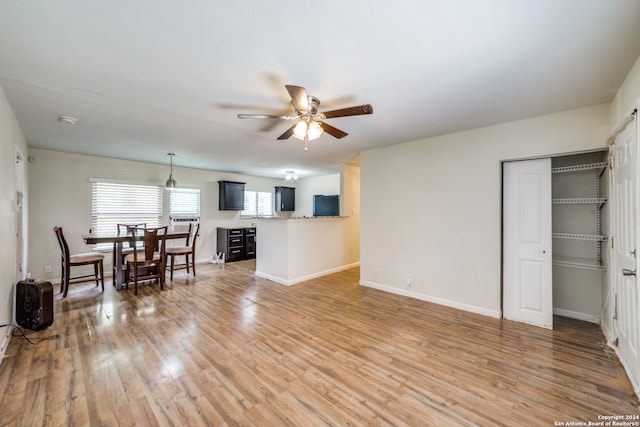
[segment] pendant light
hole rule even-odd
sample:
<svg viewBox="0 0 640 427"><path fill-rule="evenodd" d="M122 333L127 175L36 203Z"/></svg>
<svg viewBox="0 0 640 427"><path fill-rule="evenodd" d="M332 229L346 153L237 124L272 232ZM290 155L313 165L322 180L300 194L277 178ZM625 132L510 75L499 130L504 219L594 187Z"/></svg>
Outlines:
<svg viewBox="0 0 640 427"><path fill-rule="evenodd" d="M167 189L171 189L179 187L175 179L173 179L172 170L172 159L175 154L173 153L168 153L168 156L170 156L170 164L171 166L169 179L166 181L165 188Z"/></svg>

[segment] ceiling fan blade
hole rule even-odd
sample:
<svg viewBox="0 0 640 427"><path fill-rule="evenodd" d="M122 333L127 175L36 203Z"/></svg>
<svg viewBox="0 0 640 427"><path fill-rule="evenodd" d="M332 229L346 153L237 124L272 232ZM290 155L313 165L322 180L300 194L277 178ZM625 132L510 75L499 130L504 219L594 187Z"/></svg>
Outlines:
<svg viewBox="0 0 640 427"><path fill-rule="evenodd" d="M291 126L291 127L276 139L280 140L284 140L288 139L293 135L294 131L294 129L296 125Z"/></svg>
<svg viewBox="0 0 640 427"><path fill-rule="evenodd" d="M293 105L297 112L303 114L307 114L309 111L309 100L305 88L303 87L292 85L285 85L286 88L292 100Z"/></svg>
<svg viewBox="0 0 640 427"><path fill-rule="evenodd" d="M255 114L238 114L238 118L243 119L290 119L291 117L284 115L277 115Z"/></svg>
<svg viewBox="0 0 640 427"><path fill-rule="evenodd" d="M359 115L372 114L373 110L372 105L368 104L363 105L334 110L328 111L321 113L325 118L330 118L350 116Z"/></svg>
<svg viewBox="0 0 640 427"><path fill-rule="evenodd" d="M325 132L333 136L338 139L340 139L348 135L349 134L345 132L328 124L323 122L319 122L320 125Z"/></svg>

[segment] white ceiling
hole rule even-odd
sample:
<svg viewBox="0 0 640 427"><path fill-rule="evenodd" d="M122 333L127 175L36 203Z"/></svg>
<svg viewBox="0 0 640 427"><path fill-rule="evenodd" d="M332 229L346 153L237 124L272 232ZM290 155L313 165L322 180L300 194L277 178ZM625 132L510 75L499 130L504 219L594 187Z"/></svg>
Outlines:
<svg viewBox="0 0 640 427"><path fill-rule="evenodd" d="M30 146L40 148L168 164L167 152L175 152L174 165L281 178L286 170L293 169L302 177L331 172L344 163L357 161L360 151L488 125L610 101L640 53L640 0L418 0L412 1L344 0L306 1L136 0L87 1L83 0L30 1L0 0L0 81ZM299 139L275 140L292 123L285 121L239 120L237 113L276 113L293 112L284 84L301 85L321 100L320 111L368 103L373 104L373 115L329 119L329 123L350 134L340 141L326 134L312 144L308 153ZM56 120L60 114L78 118L77 125L64 125Z"/></svg>

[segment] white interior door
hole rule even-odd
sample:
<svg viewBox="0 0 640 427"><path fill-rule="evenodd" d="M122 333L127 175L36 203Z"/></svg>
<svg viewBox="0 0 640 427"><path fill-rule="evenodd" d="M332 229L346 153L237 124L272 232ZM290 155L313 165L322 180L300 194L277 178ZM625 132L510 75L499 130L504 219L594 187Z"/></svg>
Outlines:
<svg viewBox="0 0 640 427"><path fill-rule="evenodd" d="M551 329L553 328L552 278L551 179L551 158L509 162L503 163L503 314L505 318Z"/></svg>
<svg viewBox="0 0 640 427"><path fill-rule="evenodd" d="M637 278L635 274L637 267L636 253L637 249L637 189L636 184L637 152L636 119L631 122L616 138L611 150L613 165L611 176L613 189L612 199L613 217L613 257L611 271L613 287L614 321L614 332L618 340L618 349L620 357L634 383L640 385L640 334L639 315L640 305Z"/></svg>

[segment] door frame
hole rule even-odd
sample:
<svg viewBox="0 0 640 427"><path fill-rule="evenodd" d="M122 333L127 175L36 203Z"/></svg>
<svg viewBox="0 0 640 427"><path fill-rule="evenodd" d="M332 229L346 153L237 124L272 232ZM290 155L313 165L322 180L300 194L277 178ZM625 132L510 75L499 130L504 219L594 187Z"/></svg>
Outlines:
<svg viewBox="0 0 640 427"><path fill-rule="evenodd" d="M615 352L624 368L637 396L640 396L640 367L634 366L627 361L619 348L619 340L616 323L617 297L620 290L617 285L616 275L618 271L615 252L608 243L607 248L611 266L608 270L608 286L606 302L603 308L608 315L605 320L604 315L602 329L608 344ZM635 121L636 154L635 187L635 200L636 218L640 213L640 124L638 114L639 99L634 107L619 121L610 134L608 145L613 146L616 138L631 122ZM636 250L640 250L640 225L637 218L635 241ZM615 230L616 216L612 213L609 217L609 230ZM636 274L635 282L640 296L640 281ZM613 194L613 179L610 179L610 195ZM636 271L638 264L638 256L636 256ZM636 308L640 311L640 300Z"/></svg>

